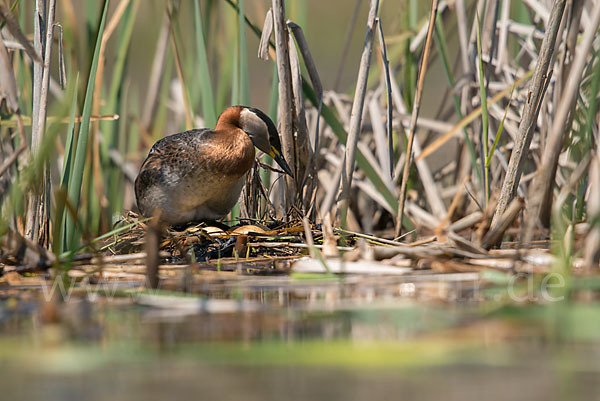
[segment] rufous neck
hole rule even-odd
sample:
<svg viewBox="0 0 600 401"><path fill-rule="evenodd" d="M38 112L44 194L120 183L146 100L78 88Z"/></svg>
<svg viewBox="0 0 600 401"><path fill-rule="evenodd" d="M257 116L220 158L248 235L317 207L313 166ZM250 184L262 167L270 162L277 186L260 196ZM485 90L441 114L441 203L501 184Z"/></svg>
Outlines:
<svg viewBox="0 0 600 401"><path fill-rule="evenodd" d="M216 130L222 130L234 128L240 128L240 114L243 108L239 106L234 106L226 109L222 112L218 119L216 126Z"/></svg>

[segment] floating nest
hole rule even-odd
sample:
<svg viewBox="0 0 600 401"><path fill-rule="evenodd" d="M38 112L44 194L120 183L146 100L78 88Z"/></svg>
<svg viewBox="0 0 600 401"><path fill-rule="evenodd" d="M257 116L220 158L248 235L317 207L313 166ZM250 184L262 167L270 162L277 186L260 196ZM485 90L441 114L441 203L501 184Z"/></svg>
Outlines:
<svg viewBox="0 0 600 401"><path fill-rule="evenodd" d="M302 221L260 221L243 220L240 224L230 227L220 223L194 223L163 228L159 232L159 253L162 263L172 264L207 262L228 258L242 259L297 257L308 253L305 228ZM150 219L144 218L133 212L129 212L122 220L118 222L115 228L123 227L122 231L108 239L102 248L106 255L122 255L146 252L146 238L154 232ZM321 245L323 236L320 225L309 225L309 229L315 243Z"/></svg>

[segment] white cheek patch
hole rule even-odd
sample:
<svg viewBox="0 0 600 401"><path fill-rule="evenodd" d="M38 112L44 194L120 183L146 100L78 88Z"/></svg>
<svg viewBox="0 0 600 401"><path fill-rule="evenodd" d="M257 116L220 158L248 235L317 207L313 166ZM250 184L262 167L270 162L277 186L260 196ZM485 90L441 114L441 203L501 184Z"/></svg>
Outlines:
<svg viewBox="0 0 600 401"><path fill-rule="evenodd" d="M268 128L264 121L256 114L250 110L246 109L241 112L240 117L240 121L243 129L249 133L260 135L263 134L268 135Z"/></svg>
<svg viewBox="0 0 600 401"><path fill-rule="evenodd" d="M268 128L265 122L256 114L250 110L246 109L240 113L240 124L242 129L249 135L256 147L263 151L269 152L270 148L270 144L268 138Z"/></svg>

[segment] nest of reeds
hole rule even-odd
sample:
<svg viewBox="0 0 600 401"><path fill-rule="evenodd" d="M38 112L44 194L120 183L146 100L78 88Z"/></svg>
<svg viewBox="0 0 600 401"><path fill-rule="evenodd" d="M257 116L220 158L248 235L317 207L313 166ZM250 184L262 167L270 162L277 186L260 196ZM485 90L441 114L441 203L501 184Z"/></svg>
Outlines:
<svg viewBox="0 0 600 401"><path fill-rule="evenodd" d="M220 223L209 224L202 222L164 228L160 230L159 251L163 263L179 263L208 262L230 257L247 260L261 258L297 257L307 253L305 228L301 221L282 222L278 221L258 221L243 220L240 224L230 227ZM106 255L122 255L143 252L146 244L146 237L151 230L151 223L149 219L144 219L134 212L129 212L116 226L131 227L111 237L103 246ZM312 236L318 244L323 241L319 225L308 226Z"/></svg>

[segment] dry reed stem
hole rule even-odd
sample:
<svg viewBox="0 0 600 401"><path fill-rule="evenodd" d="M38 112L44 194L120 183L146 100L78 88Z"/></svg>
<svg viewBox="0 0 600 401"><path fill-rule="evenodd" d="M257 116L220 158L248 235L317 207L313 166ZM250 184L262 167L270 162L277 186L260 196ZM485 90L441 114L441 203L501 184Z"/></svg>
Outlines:
<svg viewBox="0 0 600 401"><path fill-rule="evenodd" d="M283 156L297 176L294 143L292 107L293 107L291 73L289 54L288 36L285 21L285 13L283 0L272 0L277 71L279 80L278 85L278 108L279 132L281 136ZM284 197L284 207L286 211L289 205L296 199L296 186L295 177L290 177L286 175L285 179L287 190L287 196Z"/></svg>
<svg viewBox="0 0 600 401"><path fill-rule="evenodd" d="M457 27L459 40L460 56L463 71L466 72L470 70L469 55L468 47L467 28L467 17L465 7L465 0L456 0L455 2L457 21Z"/></svg>
<svg viewBox="0 0 600 401"><path fill-rule="evenodd" d="M519 215L525 203L523 198L516 197L506 209L497 226L491 228L485 235L482 240L482 248L488 249L499 244L502 240L502 237L505 231L509 228Z"/></svg>
<svg viewBox="0 0 600 401"><path fill-rule="evenodd" d="M45 45L44 60L39 90L39 103L37 104L38 110L33 112L32 140L31 148L32 154L36 155L40 149L45 128L47 111L48 93L50 77L50 65L52 57L53 37L53 30L56 6L56 0L50 0L47 19ZM41 217L39 214L40 201L50 198L43 196L43 190L41 196L33 192L29 194L29 200L27 212L27 220L25 232L27 237L35 241L39 239L39 231L40 225L38 222ZM43 205L44 209L49 210L49 205ZM44 169L44 178L48 172ZM49 187L44 190L50 191ZM45 217L49 218L49 215Z"/></svg>
<svg viewBox="0 0 600 401"><path fill-rule="evenodd" d="M484 215L481 211L477 211L470 214L456 221L449 226L448 229L455 232L459 232L468 228L470 228L478 224L483 219Z"/></svg>
<svg viewBox="0 0 600 401"><path fill-rule="evenodd" d="M465 191L465 185L469 179L469 175L465 175L463 178L458 190L454 196L446 214L438 226L435 230L437 235L441 235L445 227L451 219L458 206L463 195Z"/></svg>
<svg viewBox="0 0 600 401"><path fill-rule="evenodd" d="M498 62L495 71L496 74L500 74L502 70L503 65L506 65L505 60L508 43L508 24L510 9L510 1L503 1L502 4L501 14L499 23L500 29L499 27L498 51L497 58Z"/></svg>
<svg viewBox="0 0 600 401"><path fill-rule="evenodd" d="M10 112L17 112L19 108L18 101L18 95L14 73L9 55L2 36L0 34L0 104L5 98L6 104Z"/></svg>
<svg viewBox="0 0 600 401"><path fill-rule="evenodd" d="M157 213L147 226L145 238L146 268L146 285L150 288L154 289L158 288L159 282L159 275L158 275L160 260L159 252L163 228L160 221L160 213Z"/></svg>
<svg viewBox="0 0 600 401"><path fill-rule="evenodd" d="M170 2L166 6L166 11L168 18L168 24L170 32L169 36L174 53L175 57L175 61L176 69L178 77L181 87L184 104L186 127L188 130L193 128L193 113L191 109L190 101L188 98L184 77L182 65L178 47L176 42L174 26L173 27L172 11L169 7Z"/></svg>
<svg viewBox="0 0 600 401"><path fill-rule="evenodd" d="M378 30L378 36L381 52L380 51L382 61L386 86L387 100L387 127L388 149L389 173L391 179L394 170L393 165L394 156L393 147L393 103L392 92L391 77L389 65L389 61L387 55L387 50L382 26L380 18L376 19Z"/></svg>
<svg viewBox="0 0 600 401"><path fill-rule="evenodd" d="M433 214L440 220L444 218L447 213L447 211L439 190L429 166L426 161L421 159L415 162L420 177L424 188L427 202L429 205ZM416 157L422 152L419 139L415 136L413 146L414 150L413 153Z"/></svg>
<svg viewBox="0 0 600 401"><path fill-rule="evenodd" d="M374 185L368 180L362 180L356 179L355 182L356 186L376 203L387 211L392 215L395 212L380 192L380 191L376 189Z"/></svg>
<svg viewBox="0 0 600 401"><path fill-rule="evenodd" d="M456 247L466 251L481 255L487 255L487 250L480 246L459 235L452 231L447 231L447 241Z"/></svg>
<svg viewBox="0 0 600 401"><path fill-rule="evenodd" d="M340 162L335 165L335 169L331 181L322 186L325 190L325 194L320 206L319 211L322 217L330 212L332 207L335 202L335 198L337 194L339 189L339 185L344 169L344 164ZM385 200L383 203L385 204Z"/></svg>
<svg viewBox="0 0 600 401"><path fill-rule="evenodd" d="M585 33L579 47L567 81L564 87L548 137L538 172L532 184L531 196L527 209L527 217L522 240L525 245L531 240L534 227L541 217L545 217L541 223L548 226L552 199L552 190L554 185L558 159L564 140L564 136L568 126L567 121L575 105L576 97L579 90L583 72L600 22L600 3L596 3L592 12L592 20L590 25L585 29Z"/></svg>
<svg viewBox="0 0 600 401"><path fill-rule="evenodd" d="M367 82L371 59L374 36L375 20L377 15L379 4L379 0L371 0L370 5L365 36L357 80L356 88L352 105L349 129L345 148L344 169L344 173L342 176L342 188L340 210L340 216L343 223L346 218L351 189L353 175L355 163L356 152L362 119L362 115L366 93Z"/></svg>
<svg viewBox="0 0 600 401"><path fill-rule="evenodd" d="M291 21L287 21L287 26L292 32L302 55L303 60L311 81L313 88L318 99L321 99L323 95L323 89L316 65L301 27Z"/></svg>
<svg viewBox="0 0 600 401"><path fill-rule="evenodd" d="M296 47L292 38L291 29L288 29L289 58L291 75L293 101L294 105L293 123L295 134L295 158L297 167L296 172L297 175L296 180L298 193L301 193L305 180L311 169L312 151L308 142L308 131L304 103L304 98L302 86L302 79L298 54ZM302 200L304 201L304 212L309 208L306 202L310 201L310 195Z"/></svg>
<svg viewBox="0 0 600 401"><path fill-rule="evenodd" d="M405 201L405 208L407 216L415 223L416 227L422 228L429 231L434 232L435 228L440 224L440 219L439 219L413 202L409 201Z"/></svg>
<svg viewBox="0 0 600 401"><path fill-rule="evenodd" d="M309 221L306 217L303 217L302 221L304 229L306 241L306 244L308 248L310 257L315 259L315 255L314 246L315 246L313 237Z"/></svg>
<svg viewBox="0 0 600 401"><path fill-rule="evenodd" d="M486 11L482 25L482 35L481 39L482 45L482 54L486 54L490 55L490 67L491 65L491 57L495 50L497 37L496 33L497 17L499 5L498 0L488 0L486 6ZM490 74L486 74L489 83Z"/></svg>
<svg viewBox="0 0 600 401"><path fill-rule="evenodd" d="M562 82L566 81L570 71L575 53L576 53L577 42L579 37L580 26L582 22L581 20L583 8L585 0L574 0L570 12L570 17L564 51L565 57L562 58L562 64L561 80Z"/></svg>
<svg viewBox="0 0 600 401"><path fill-rule="evenodd" d="M455 128L455 125L442 121L424 117L421 116L417 122L417 128L426 130L432 132L443 134L447 133ZM403 128L408 129L410 124L411 115L406 113L406 109L404 108L404 104L400 103L400 107L396 105L396 120ZM398 86L393 77L391 77L393 89L392 94L394 99L398 99L402 100L401 96L396 95L395 91L399 90ZM432 154L429 146L423 150L428 152L427 155ZM423 155L416 155L414 159L423 159ZM395 101L392 103L396 104L399 103Z"/></svg>
<svg viewBox="0 0 600 401"><path fill-rule="evenodd" d="M66 75L66 70L64 54L63 28L59 23L56 23L55 26L58 30L58 59L59 67L58 65L59 73L59 84L62 90L66 89L67 80ZM52 80L51 82L51 89L52 87Z"/></svg>
<svg viewBox="0 0 600 401"><path fill-rule="evenodd" d="M118 120L120 116L117 114L110 115L94 115L90 116L90 121L111 121ZM57 123L68 124L70 121L70 117L60 118L56 116L49 116L45 119L47 123ZM14 119L2 120L0 123L0 127L13 128L18 126L18 122L16 118ZM27 116L20 116L22 126L31 126L32 122L31 117ZM74 123L81 123L81 116L75 116Z"/></svg>
<svg viewBox="0 0 600 401"><path fill-rule="evenodd" d="M318 113L316 117L316 122L314 138L311 149L307 127L307 133L305 141L308 148L308 158L306 162L306 168L302 180L299 181L299 189L304 188L305 191L302 196L305 210L305 212L312 208L313 200L316 196L316 187L313 179L316 174L316 166L315 162L319 149L319 123L321 111L323 95L323 90L320 78L313 58L301 27L289 20L287 23L288 28L292 33L295 39L312 83L313 88L319 102ZM299 99L303 99L302 84L302 79L299 69L297 79L294 79L294 92L300 93L296 100L296 110L300 110L300 123L306 125L306 121L305 112L303 104L298 105ZM294 45L291 50L295 50Z"/></svg>
<svg viewBox="0 0 600 401"><path fill-rule="evenodd" d="M169 27L170 25L168 16L165 15L156 43L156 48L153 59L146 97L141 117L141 124L146 131L150 130L151 125L156 113L155 113L158 103L158 99L164 71L170 33Z"/></svg>
<svg viewBox="0 0 600 401"><path fill-rule="evenodd" d="M515 142L511 155L509 163L492 223L492 227L498 226L507 206L514 197L518 187L523 167L533 135L541 102L544 96L546 86L549 80L548 71L554 52L557 36L565 6L566 0L555 0L553 6L548 28L543 40L532 80L528 91L527 102L524 109L519 127L519 136Z"/></svg>
<svg viewBox="0 0 600 401"><path fill-rule="evenodd" d="M387 135L384 125L379 104L379 99L374 95L368 103L368 110L373 132L373 138L375 142L375 151L377 155L377 161L373 160L370 164L378 166L380 168L381 176L388 186L393 187L391 171L392 171L392 162L389 157Z"/></svg>
<svg viewBox="0 0 600 401"><path fill-rule="evenodd" d="M258 58L267 61L269 58L270 43L270 39L273 29L273 15L272 10L270 7L267 12L263 26L262 32L259 43L258 50Z"/></svg>
<svg viewBox="0 0 600 401"><path fill-rule="evenodd" d="M404 211L406 196L406 192L412 159L412 150L415 134L416 124L420 107L420 103L424 84L424 80L427 70L428 59L434 30L438 4L438 0L432 0L432 5L427 34L420 66L419 71L419 75L416 92L414 100L407 147L405 152L406 156L401 185L396 220L395 236L400 237L402 233L402 218Z"/></svg>
<svg viewBox="0 0 600 401"><path fill-rule="evenodd" d="M33 66L33 77L32 88L33 92L32 101L32 143L37 143L38 139L34 136L39 132L37 128L39 111L39 105L41 97L42 78L43 70L43 46L42 39L45 28L46 16L45 0L36 0L36 4L34 14L34 29L33 44L35 53L40 55L42 59L42 63L35 63Z"/></svg>

